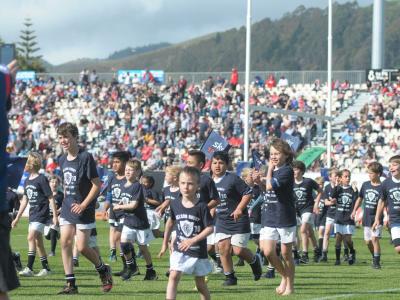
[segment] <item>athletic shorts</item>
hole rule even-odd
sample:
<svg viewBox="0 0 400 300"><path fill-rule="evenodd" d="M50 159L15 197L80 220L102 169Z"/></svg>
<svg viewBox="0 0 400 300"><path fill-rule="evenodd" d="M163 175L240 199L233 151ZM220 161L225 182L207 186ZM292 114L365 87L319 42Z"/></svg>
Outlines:
<svg viewBox="0 0 400 300"><path fill-rule="evenodd" d="M160 223L161 218L159 217L155 211L156 210L148 209L146 210L147 214L147 217L150 225L150 229L152 230L156 230L160 229L160 227L161 221Z"/></svg>
<svg viewBox="0 0 400 300"><path fill-rule="evenodd" d="M331 225L335 224L335 222L333 218L327 217L326 216L326 221L325 226L330 225Z"/></svg>
<svg viewBox="0 0 400 300"><path fill-rule="evenodd" d="M314 224L314 214L310 212L306 212L301 214L301 224L306 224L306 223L311 225L312 227Z"/></svg>
<svg viewBox="0 0 400 300"><path fill-rule="evenodd" d="M395 224L391 226L390 230L391 234L391 238L392 240L399 239L400 239L400 224Z"/></svg>
<svg viewBox="0 0 400 300"><path fill-rule="evenodd" d="M205 276L211 272L212 268L211 264L207 258L202 258L204 259L189 256L175 250L170 257L170 271L179 271L188 274L196 276Z"/></svg>
<svg viewBox="0 0 400 300"><path fill-rule="evenodd" d="M213 232L209 235L207 237L207 245L215 245L216 241L216 230L214 225L213 228Z"/></svg>
<svg viewBox="0 0 400 300"><path fill-rule="evenodd" d="M216 239L216 243L226 239L230 239L232 247L233 246L243 248L247 247L248 242L250 238L250 233L234 234L218 233L217 232L215 237Z"/></svg>
<svg viewBox="0 0 400 300"><path fill-rule="evenodd" d="M262 226L261 224L251 223L250 222L251 234L254 235L260 234L261 228L262 230Z"/></svg>
<svg viewBox="0 0 400 300"><path fill-rule="evenodd" d="M112 219L109 219L108 222L109 223L111 227L115 228L117 231L121 232L122 230L123 225L124 221L124 218L116 218Z"/></svg>
<svg viewBox="0 0 400 300"><path fill-rule="evenodd" d="M369 241L372 240L372 237L379 238L383 237L382 236L382 225L379 225L376 230L372 230L372 227L364 227L364 239L365 241Z"/></svg>
<svg viewBox="0 0 400 300"><path fill-rule="evenodd" d="M97 243L97 236L93 235L90 235L88 242L88 247L90 248L94 248L98 246ZM75 243L76 241L76 234L75 236Z"/></svg>
<svg viewBox="0 0 400 300"><path fill-rule="evenodd" d="M0 292L8 292L15 289L19 287L19 282L14 264L10 246L10 239L11 221L9 217L8 212L0 213L0 268Z"/></svg>
<svg viewBox="0 0 400 300"><path fill-rule="evenodd" d="M353 235L355 230L355 226L353 225L344 225L335 223L334 226L334 230L335 234L338 233L344 235Z"/></svg>
<svg viewBox="0 0 400 300"><path fill-rule="evenodd" d="M32 231L36 231L42 234L44 234L44 230L46 226L47 225L39 222L30 222L29 225L29 229L27 230Z"/></svg>
<svg viewBox="0 0 400 300"><path fill-rule="evenodd" d="M153 239L154 241L154 236L151 230L149 229L142 230L138 229L132 229L124 225L122 230L121 237L121 241L134 243L135 242L139 245L145 245L149 244Z"/></svg>
<svg viewBox="0 0 400 300"><path fill-rule="evenodd" d="M268 240L281 241L281 243L286 244L295 242L296 238L296 226L291 226L293 227L284 227L280 228L268 227L263 227L260 232L260 240Z"/></svg>
<svg viewBox="0 0 400 300"><path fill-rule="evenodd" d="M76 229L81 230L90 230L96 228L96 224L95 222L87 224L75 224L70 222L63 218L60 218L59 224L60 222L60 227L66 225L75 225Z"/></svg>

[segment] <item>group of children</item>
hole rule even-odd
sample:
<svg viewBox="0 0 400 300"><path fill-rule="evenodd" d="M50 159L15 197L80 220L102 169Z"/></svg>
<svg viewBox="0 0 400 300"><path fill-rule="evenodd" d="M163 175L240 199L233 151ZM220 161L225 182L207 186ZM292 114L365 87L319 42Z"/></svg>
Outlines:
<svg viewBox="0 0 400 300"><path fill-rule="evenodd" d="M350 266L355 263L356 255L352 239L355 227L355 213L364 201L363 223L365 240L373 258L373 268L380 268L380 244L384 206L388 208L392 240L397 252L400 253L400 155L390 158L390 177L381 183L380 178L384 168L378 163L371 163L368 167L369 181L364 183L359 191L351 183L351 171L331 169L329 173L330 182L324 187L322 179L313 180L303 177L306 169L302 162L293 160L293 154L289 145L281 139L274 139L270 145L268 166L259 170L245 169L240 177L228 170L230 163L228 153L219 151L213 153L210 176L201 172L206 162L204 153L196 150L190 151L185 167L171 165L165 169L165 186L160 197L153 189L154 177L143 175L140 161L131 159L128 152L113 153L112 164L113 175L109 178L105 191L104 217L109 223L110 261L116 261L118 247L123 265L122 271L113 274L127 280L141 273L136 261L135 242L147 265L144 280L156 280L157 276L148 246L155 237L164 238L159 257L170 251L169 277L166 298L175 300L179 281L183 273L194 275L196 287L202 299L210 299L210 293L207 287L206 276L213 269L207 257L211 257L215 270L222 270L225 276L224 286L236 285L238 280L235 275L232 254L240 258L238 265L249 264L256 282L262 275L262 256L268 264L268 271L265 276L269 278L275 277L275 270L283 276L276 290L277 295L291 295L294 291L295 264L309 262L308 250L310 242L314 248L314 262L326 262L330 237L333 229L336 236L336 265L340 265L341 247L343 242ZM88 152L78 148L78 131L76 126L70 123L63 123L58 129L59 141L65 152L58 160L62 174L63 193L58 190L59 183L56 177L51 177L50 182L39 171L41 167L41 157L33 152L28 157L26 169L29 174L24 186L24 194L19 211L11 227L16 226L29 202L28 264L20 276L33 276L33 266L37 250L42 264L42 270L35 276L43 276L51 274L43 241L43 233L53 242L50 254L54 255L57 239L60 233L61 251L66 280L66 284L59 294L75 294L79 292L75 280L73 247L93 264L100 277L103 291L108 293L114 285L110 267L102 261L96 242L95 208L101 185L93 157ZM257 250L254 254L247 246L250 238L257 244ZM302 255L298 251L299 244L298 229L301 237ZM164 232L160 231L161 217L165 220ZM318 227L318 242L314 233L314 227Z"/></svg>

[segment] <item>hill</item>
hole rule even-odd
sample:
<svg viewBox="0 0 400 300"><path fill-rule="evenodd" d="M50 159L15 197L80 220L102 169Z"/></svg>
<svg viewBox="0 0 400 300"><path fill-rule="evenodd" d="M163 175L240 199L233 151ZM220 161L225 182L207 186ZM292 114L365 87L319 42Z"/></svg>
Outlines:
<svg viewBox="0 0 400 300"><path fill-rule="evenodd" d="M274 21L268 18L253 24L252 29L252 70L326 70L327 55L327 9L307 8L300 6L294 11L285 15L280 19ZM245 27L214 33L188 41L141 54L135 54L114 59L98 60L79 60L53 67L51 71L62 72L78 72L84 67L96 69L100 72L106 72L116 68L145 68L162 69L172 72L187 71L227 71L236 66L243 71L245 67ZM333 14L333 65L335 70L356 70L369 68L371 60L372 6L361 7L355 2L342 4L335 4ZM386 42L385 63L386 67L400 67L400 57L398 53L398 46L400 42L400 17L400 2L387 2L385 15L386 23Z"/></svg>

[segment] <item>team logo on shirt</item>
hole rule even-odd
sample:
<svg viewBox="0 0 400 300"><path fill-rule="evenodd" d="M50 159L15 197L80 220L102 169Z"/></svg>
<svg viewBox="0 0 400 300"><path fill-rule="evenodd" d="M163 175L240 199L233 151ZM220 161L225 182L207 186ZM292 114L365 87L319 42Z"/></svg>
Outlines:
<svg viewBox="0 0 400 300"><path fill-rule="evenodd" d="M120 203L123 204L128 204L129 202L129 198L127 197L122 197Z"/></svg>
<svg viewBox="0 0 400 300"><path fill-rule="evenodd" d="M400 201L400 191L395 191L394 193L393 191L393 196L396 201Z"/></svg>
<svg viewBox="0 0 400 300"><path fill-rule="evenodd" d="M30 189L27 189L27 195L28 199L32 199L33 193L34 192Z"/></svg>
<svg viewBox="0 0 400 300"><path fill-rule="evenodd" d="M66 185L70 185L72 181L73 176L72 175L70 172L67 172L64 174L64 178Z"/></svg>
<svg viewBox="0 0 400 300"><path fill-rule="evenodd" d="M350 203L351 200L350 199L348 196L344 195L343 197L342 195L342 203L345 205L349 203Z"/></svg>
<svg viewBox="0 0 400 300"><path fill-rule="evenodd" d="M375 198L375 194L372 192L368 192L366 195L366 196L369 201L373 201Z"/></svg>
<svg viewBox="0 0 400 300"><path fill-rule="evenodd" d="M186 237L190 237L193 232L194 226L193 222L191 222L187 220L183 221L181 221L180 224L181 230L185 236Z"/></svg>
<svg viewBox="0 0 400 300"><path fill-rule="evenodd" d="M121 189L120 188L116 188L114 189L113 190L113 194L116 198L120 198L119 197L121 194Z"/></svg>
<svg viewBox="0 0 400 300"><path fill-rule="evenodd" d="M302 199L303 197L303 192L299 190L295 192L295 194L298 199Z"/></svg>

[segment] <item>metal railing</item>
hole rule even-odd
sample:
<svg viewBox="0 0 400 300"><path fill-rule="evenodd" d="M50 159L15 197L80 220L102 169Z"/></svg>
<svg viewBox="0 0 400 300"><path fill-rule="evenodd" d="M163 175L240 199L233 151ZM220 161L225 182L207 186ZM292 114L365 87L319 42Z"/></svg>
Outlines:
<svg viewBox="0 0 400 300"><path fill-rule="evenodd" d="M311 84L318 78L322 84L327 81L327 71L251 71L250 76L252 82L258 75L262 80L266 80L267 77L272 74L278 80L281 76L285 76L288 80L290 84ZM209 78L211 76L214 80L219 76L228 80L229 80L231 72L165 72L165 78L166 82L170 77L176 83L182 75L189 82L198 83ZM332 78L335 80L343 81L347 80L352 84L363 84L366 80L366 70L357 70L355 71L333 71ZM38 76L47 78L52 77L66 81L72 80L77 81L79 80L79 73L39 73ZM116 73L98 73L99 80L104 81L111 81L115 74ZM245 72L239 72L239 83L244 85Z"/></svg>

